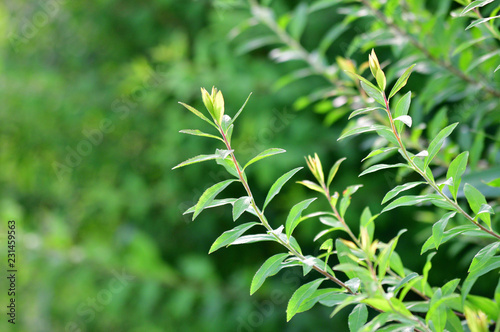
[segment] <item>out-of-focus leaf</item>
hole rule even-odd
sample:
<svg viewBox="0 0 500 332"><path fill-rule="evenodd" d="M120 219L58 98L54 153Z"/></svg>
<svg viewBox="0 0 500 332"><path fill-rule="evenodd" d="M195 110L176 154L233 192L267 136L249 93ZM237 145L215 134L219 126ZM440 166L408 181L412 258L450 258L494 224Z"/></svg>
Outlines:
<svg viewBox="0 0 500 332"><path fill-rule="evenodd" d="M365 304L359 304L354 307L348 318L348 322L349 330L352 332L358 332L361 327L367 322L368 316L368 312L367 308Z"/></svg>
<svg viewBox="0 0 500 332"><path fill-rule="evenodd" d="M500 17L500 14L499 16L495 16L491 17L478 19L473 21L465 30L471 29L472 28L489 21Z"/></svg>
<svg viewBox="0 0 500 332"><path fill-rule="evenodd" d="M465 7L461 13L462 16L475 8L482 7L494 1L495 0L475 0Z"/></svg>

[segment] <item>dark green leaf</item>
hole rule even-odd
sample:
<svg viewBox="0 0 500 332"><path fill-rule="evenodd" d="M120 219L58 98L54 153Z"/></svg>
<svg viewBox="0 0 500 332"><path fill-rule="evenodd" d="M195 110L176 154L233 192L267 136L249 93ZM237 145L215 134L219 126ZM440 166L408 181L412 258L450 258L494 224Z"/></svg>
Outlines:
<svg viewBox="0 0 500 332"><path fill-rule="evenodd" d="M452 212L445 214L440 220L433 225L432 232L432 237L434 238L435 248L438 249L444 236L444 231L449 220L449 219L454 217L456 213L457 212Z"/></svg>
<svg viewBox="0 0 500 332"><path fill-rule="evenodd" d="M452 178L453 182L452 186L450 186L450 191L454 199L456 200L459 187L461 182L461 178L466 169L469 153L466 151L459 155L451 162L446 175L447 178Z"/></svg>
<svg viewBox="0 0 500 332"><path fill-rule="evenodd" d="M491 218L489 213L480 213L481 206L484 204L487 204L485 197L474 187L467 183L464 187L464 193L467 200L473 212L479 216L488 226L491 229Z"/></svg>
<svg viewBox="0 0 500 332"><path fill-rule="evenodd" d="M480 250L474 257L470 266L468 270L469 273L474 273L478 271L483 268L486 263L495 255L500 245L500 242L496 242L488 245Z"/></svg>
<svg viewBox="0 0 500 332"><path fill-rule="evenodd" d="M458 124L459 123L455 123L448 126L441 130L438 134L432 141L429 146L427 150L429 155L425 158L424 164L424 168L426 168L439 151L444 141L452 132Z"/></svg>
<svg viewBox="0 0 500 332"><path fill-rule="evenodd" d="M426 194L428 195L414 196L410 195L401 197L397 199L388 205L383 209L381 213L391 210L397 207L404 206L408 206L415 205L434 200L440 200L441 196L434 194Z"/></svg>
<svg viewBox="0 0 500 332"><path fill-rule="evenodd" d="M386 106L384 97L382 93L378 88L374 87L371 83L367 85L364 81L360 81L361 86L366 93L382 106Z"/></svg>

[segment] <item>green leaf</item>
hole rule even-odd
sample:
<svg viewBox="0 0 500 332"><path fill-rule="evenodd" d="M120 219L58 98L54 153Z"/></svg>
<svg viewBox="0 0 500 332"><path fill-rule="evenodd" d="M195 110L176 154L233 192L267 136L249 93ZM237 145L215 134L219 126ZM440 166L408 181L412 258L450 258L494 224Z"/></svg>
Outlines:
<svg viewBox="0 0 500 332"><path fill-rule="evenodd" d="M348 318L348 322L349 330L352 332L358 332L363 325L367 322L368 316L368 312L367 308L365 304L359 304L354 307Z"/></svg>
<svg viewBox="0 0 500 332"><path fill-rule="evenodd" d="M413 272L409 274L402 279L401 279L399 283L394 286L389 288L390 293L391 292L395 292L394 293L396 297L398 291L403 287L410 281L413 279L418 277L419 276L417 273Z"/></svg>
<svg viewBox="0 0 500 332"><path fill-rule="evenodd" d="M430 302L429 310L426 315L426 321L428 325L431 320L433 324L436 331L444 331L445 325L446 325L447 315L446 307L442 298L442 292L439 288L433 295ZM455 294L454 297L459 296Z"/></svg>
<svg viewBox="0 0 500 332"><path fill-rule="evenodd" d="M429 146L427 150L429 155L425 158L424 164L424 168L426 168L439 151L444 141L452 132L458 124L459 123L455 123L448 126L441 130L438 134L432 141Z"/></svg>
<svg viewBox="0 0 500 332"><path fill-rule="evenodd" d="M342 218L343 218L348 207L350 205L351 195L355 193L358 189L362 187L364 185L353 185L348 187L344 190L342 199L341 200L339 208L339 212Z"/></svg>
<svg viewBox="0 0 500 332"><path fill-rule="evenodd" d="M371 84L367 84L363 81L360 82L361 86L366 93L382 106L386 106L384 97L381 91L370 83Z"/></svg>
<svg viewBox="0 0 500 332"><path fill-rule="evenodd" d="M202 132L199 130L186 129L184 130L180 130L180 133L183 133L198 136L213 138L221 141L223 142L225 141L221 138L214 135L209 134Z"/></svg>
<svg viewBox="0 0 500 332"><path fill-rule="evenodd" d="M246 231L254 226L260 224L257 222L249 222L236 227L231 230L227 231L220 235L212 245L209 251L209 254L223 247L231 244L241 236Z"/></svg>
<svg viewBox="0 0 500 332"><path fill-rule="evenodd" d="M201 196L196 205L193 217L193 220L200 214L202 210L206 208L215 198L216 196L230 184L236 181L235 179L230 179L232 180L226 180L216 184L207 189Z"/></svg>
<svg viewBox="0 0 500 332"><path fill-rule="evenodd" d="M411 74L413 67L414 69L415 64L414 64L408 68L397 81L393 87L389 95L389 99L393 97L397 92L407 84L408 79Z"/></svg>
<svg viewBox="0 0 500 332"><path fill-rule="evenodd" d="M351 251L349 247L344 244L343 242L338 239L336 239L335 244L338 259L341 264L351 264L357 266L356 262L349 257L350 254L351 256ZM346 275L351 279L356 278L359 276L357 274L351 271L345 271Z"/></svg>
<svg viewBox="0 0 500 332"><path fill-rule="evenodd" d="M449 219L454 217L456 213L457 212L452 212L445 214L440 220L433 225L432 230L432 237L434 238L435 248L438 249L444 236L444 231L449 220Z"/></svg>
<svg viewBox="0 0 500 332"><path fill-rule="evenodd" d="M378 155L384 153L396 150L398 148L394 147L384 147L386 148L382 148L375 150L371 151L366 157L361 160L364 161L368 159Z"/></svg>
<svg viewBox="0 0 500 332"><path fill-rule="evenodd" d="M236 114L232 119L229 124L228 127L230 127L231 123L232 125L241 113L246 105L249 99L252 94L251 92L247 98L244 103Z"/></svg>
<svg viewBox="0 0 500 332"><path fill-rule="evenodd" d="M412 118L410 116L406 115L402 115L394 119L394 121L400 121L407 125L407 126L411 128L412 124Z"/></svg>
<svg viewBox="0 0 500 332"><path fill-rule="evenodd" d="M374 165L368 168L362 172L359 176L360 177L364 175L384 169L395 168L401 167L405 168L409 168L410 167L406 164L400 163L391 165L385 164L380 164Z"/></svg>
<svg viewBox="0 0 500 332"><path fill-rule="evenodd" d="M408 92L397 102L394 114L394 118L399 118L408 114L411 103L411 91ZM397 122L399 123L395 123L396 128L399 134L400 133L401 133L403 126L403 122Z"/></svg>
<svg viewBox="0 0 500 332"><path fill-rule="evenodd" d="M340 166L340 164L346 159L345 157L336 161L335 163L330 170L328 175L327 186L328 187L330 186Z"/></svg>
<svg viewBox="0 0 500 332"><path fill-rule="evenodd" d="M464 187L464 193L467 200L473 212L479 216L488 226L491 230L491 218L489 213L480 213L481 206L484 204L486 205L487 203L484 195L471 185L467 183Z"/></svg>
<svg viewBox="0 0 500 332"><path fill-rule="evenodd" d="M219 157L219 155L215 154L211 154L213 155L199 155L195 157L189 159L183 162L172 168L173 169L179 168L185 166L192 164L215 159Z"/></svg>
<svg viewBox="0 0 500 332"><path fill-rule="evenodd" d="M382 280L386 273L389 266L390 259L393 253L398 241L400 236L405 232L408 230L404 229L403 229L398 232L397 236L390 241L385 247L380 254L378 258L378 276L379 280Z"/></svg>
<svg viewBox="0 0 500 332"><path fill-rule="evenodd" d="M495 0L478 0L471 2L469 5L464 8L460 15L463 15L477 7L482 7L494 1Z"/></svg>
<svg viewBox="0 0 500 332"><path fill-rule="evenodd" d="M498 178L496 179L491 181L487 183L488 186L495 187L500 187L500 178Z"/></svg>
<svg viewBox="0 0 500 332"><path fill-rule="evenodd" d="M265 279L276 274L284 267L282 263L289 255L287 252L282 254L278 254L268 258L255 274L252 280L250 291L250 295L254 294L262 285L264 283Z"/></svg>
<svg viewBox="0 0 500 332"><path fill-rule="evenodd" d="M310 189L318 192L323 193L324 191L322 187L315 183L311 181L305 180L303 181L298 181L297 183L301 184Z"/></svg>
<svg viewBox="0 0 500 332"><path fill-rule="evenodd" d="M489 260L491 258L495 255L500 245L500 242L496 242L488 245L480 250L474 257L470 266L468 270L469 273L474 273L482 269Z"/></svg>
<svg viewBox="0 0 500 332"><path fill-rule="evenodd" d="M340 302L350 296L350 294L342 293L346 290L339 288L327 288L325 289L318 289L306 300L302 303L297 312L298 313L304 312L312 308L316 303L325 300L323 299L329 300L333 302L333 298Z"/></svg>
<svg viewBox="0 0 500 332"><path fill-rule="evenodd" d="M350 115L348 119L350 119L354 117L359 115L368 113L375 110L381 110L385 111L385 109L381 107L366 107L368 108L364 108L353 111Z"/></svg>
<svg viewBox="0 0 500 332"><path fill-rule="evenodd" d="M231 245L235 245L253 243L266 241L270 241L277 242L277 240L273 235L267 234L256 234L254 235L248 235L242 236L237 239L231 243L229 244Z"/></svg>
<svg viewBox="0 0 500 332"><path fill-rule="evenodd" d="M449 230L444 232L444 236L442 240L441 239L440 244L443 244L456 236L460 234L468 231L472 231L477 229L477 227L471 224L472 225L464 225L455 227ZM421 251L421 255L422 254L431 249L435 248L435 242L433 236L430 236L426 241L422 247Z"/></svg>
<svg viewBox="0 0 500 332"><path fill-rule="evenodd" d="M235 204L233 203L237 200L234 198L230 198L226 199L215 199L209 204L205 207L205 209L215 207L221 206L227 204ZM196 205L195 205L191 207L184 212L183 215L190 213L192 213L195 211Z"/></svg>
<svg viewBox="0 0 500 332"><path fill-rule="evenodd" d="M459 45L454 51L452 54L452 56L454 56L461 53L467 49L474 45L490 38L493 38L489 36L483 36L477 39L467 40Z"/></svg>
<svg viewBox="0 0 500 332"><path fill-rule="evenodd" d="M365 207L361 215L360 220L360 229L365 227L368 234L370 243L373 241L373 237L375 226L374 227L374 222L375 218L379 215L372 216L370 209L367 207Z"/></svg>
<svg viewBox="0 0 500 332"><path fill-rule="evenodd" d="M411 182L401 185L399 185L394 188L387 193L383 199L381 203L382 204L384 204L402 192L408 190L422 184L426 183L421 181L419 182Z"/></svg>
<svg viewBox="0 0 500 332"><path fill-rule="evenodd" d="M338 139L338 141L350 136L362 133L380 130L385 129L389 129L385 126L381 125L371 125L373 126L362 127L358 127L348 130L341 135Z"/></svg>
<svg viewBox="0 0 500 332"><path fill-rule="evenodd" d="M296 173L304 167L300 167L292 170L286 173L279 178L277 180L271 187L266 198L263 206L263 210L264 210L271 200L278 194L285 183Z"/></svg>
<svg viewBox="0 0 500 332"><path fill-rule="evenodd" d="M293 14L290 24L289 23L290 34L295 40L299 41L302 34L305 28L307 22L308 8L306 3L300 3L296 8Z"/></svg>
<svg viewBox="0 0 500 332"><path fill-rule="evenodd" d="M285 224L286 230L286 234L288 238L290 237L293 231L297 226L300 222L300 216L303 210L307 208L316 198L311 198L313 199L308 199L301 202L293 206L289 213Z"/></svg>
<svg viewBox="0 0 500 332"><path fill-rule="evenodd" d="M200 118L213 126L217 129L218 129L217 125L206 117L202 113L191 106L181 102L178 103L180 104L193 113Z"/></svg>
<svg viewBox="0 0 500 332"><path fill-rule="evenodd" d="M382 213L393 209L397 207L404 206L408 206L415 205L434 200L438 200L442 198L438 195L434 194L429 194L425 195L415 196L412 195L404 196L397 199L385 207L381 212Z"/></svg>
<svg viewBox="0 0 500 332"><path fill-rule="evenodd" d="M495 16L491 17L478 19L473 21L465 30L471 29L472 28L489 21L500 17L500 14L499 16Z"/></svg>
<svg viewBox="0 0 500 332"><path fill-rule="evenodd" d="M296 290L292 296L288 303L287 310L287 323L295 315L303 302L307 300L310 296L314 294L314 293L320 285L325 279L318 279L303 285Z"/></svg>
<svg viewBox="0 0 500 332"><path fill-rule="evenodd" d="M477 269L473 272L469 273L463 284L462 289L462 300L464 301L467 296L475 283L479 277L491 271L500 267L500 256L495 256L486 261L485 261L481 268Z"/></svg>
<svg viewBox="0 0 500 332"><path fill-rule="evenodd" d="M233 221L236 221L249 207L251 203L251 198L247 196L240 198L234 202L233 209Z"/></svg>
<svg viewBox="0 0 500 332"><path fill-rule="evenodd" d="M388 128L383 128L378 130L377 129L377 134L382 137L384 138L391 143L397 146L399 146L399 143L393 131Z"/></svg>
<svg viewBox="0 0 500 332"><path fill-rule="evenodd" d="M270 148L260 153L249 161L243 168L244 171L249 165L250 165L264 158L274 155L286 152L286 150L277 148Z"/></svg>
<svg viewBox="0 0 500 332"><path fill-rule="evenodd" d="M500 54L500 50L495 50L497 51L490 52L481 56L470 63L470 64L465 71L465 73L469 73L469 72L477 67L483 63L496 56Z"/></svg>
<svg viewBox="0 0 500 332"><path fill-rule="evenodd" d="M451 162L447 172L446 178L453 178L453 183L450 187L450 191L454 199L456 200L459 187L461 182L461 178L466 169L469 153L466 151L459 155Z"/></svg>

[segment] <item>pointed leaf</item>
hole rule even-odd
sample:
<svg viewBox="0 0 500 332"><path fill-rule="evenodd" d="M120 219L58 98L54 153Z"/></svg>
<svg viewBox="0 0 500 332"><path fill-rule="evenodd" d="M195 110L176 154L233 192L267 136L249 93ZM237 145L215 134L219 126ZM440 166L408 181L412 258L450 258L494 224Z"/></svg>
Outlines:
<svg viewBox="0 0 500 332"><path fill-rule="evenodd" d="M234 198L230 198L226 199L215 199L209 204L205 207L205 209L215 207L221 206L227 204L235 204L233 203L237 200ZM190 213L193 213L195 210L196 205L195 205L191 207L184 212L183 215Z"/></svg>
<svg viewBox="0 0 500 332"><path fill-rule="evenodd" d="M453 218L456 214L456 212L452 212L445 214L440 220L433 225L432 230L432 237L434 238L435 248L438 249L444 236L444 231L449 220L449 219Z"/></svg>
<svg viewBox="0 0 500 332"><path fill-rule="evenodd" d="M328 176L327 184L327 188L330 186L340 166L340 164L346 159L345 157L336 161L335 163L330 170Z"/></svg>
<svg viewBox="0 0 500 332"><path fill-rule="evenodd" d="M299 41L307 23L308 7L306 3L300 3L296 8L293 13L291 21L289 24L290 34L295 40Z"/></svg>
<svg viewBox="0 0 500 332"><path fill-rule="evenodd" d="M499 16L495 16L491 17L478 19L473 21L465 30L471 29L472 28L489 21L500 17L500 14Z"/></svg>
<svg viewBox="0 0 500 332"><path fill-rule="evenodd" d="M354 307L354 308L350 314L348 319L348 323L349 329L352 332L358 332L363 325L367 322L368 316L368 312L367 308L365 304L359 304Z"/></svg>
<svg viewBox="0 0 500 332"><path fill-rule="evenodd" d="M469 273L463 284L461 292L462 294L462 300L464 301L467 296L472 288L477 279L481 276L495 269L500 267L500 256L495 256L485 261L481 268L477 269L473 272Z"/></svg>
<svg viewBox="0 0 500 332"><path fill-rule="evenodd" d="M475 230L477 229L477 227L471 224L469 225L463 225L455 227L449 230L444 232L444 236L443 238L440 242L440 244L443 244L453 238L462 233ZM435 248L435 242L433 236L430 236L426 241L422 247L421 251L421 255L422 254L431 249Z"/></svg>
<svg viewBox="0 0 500 332"><path fill-rule="evenodd" d="M245 235L238 238L229 245L235 245L253 243L266 241L270 241L277 242L277 240L275 236L268 234L257 234L253 235Z"/></svg>
<svg viewBox="0 0 500 332"><path fill-rule="evenodd" d="M408 79L411 74L413 67L414 69L415 64L414 64L408 68L397 81L393 87L389 95L389 99L393 97L397 92L407 84Z"/></svg>
<svg viewBox="0 0 500 332"><path fill-rule="evenodd" d="M215 159L219 157L217 154L213 154L211 155L199 155L195 157L193 157L183 162L172 168L173 169L174 169L186 166L192 164Z"/></svg>
<svg viewBox="0 0 500 332"><path fill-rule="evenodd" d="M475 214L479 214L482 205L487 203L484 195L471 185L467 183L464 187L464 193L467 200L472 210ZM487 227L491 228L491 219L490 214L486 213L482 213L478 216L489 226Z"/></svg>
<svg viewBox="0 0 500 332"><path fill-rule="evenodd" d="M361 160L362 161L364 161L368 159L376 156L383 153L390 152L398 149L396 148L398 147L384 147L386 148L382 148L375 150L371 151L366 157Z"/></svg>
<svg viewBox="0 0 500 332"><path fill-rule="evenodd" d="M296 173L304 167L300 167L292 170L286 173L279 178L277 180L271 187L266 198L263 206L263 210L264 210L271 200L278 194L285 183Z"/></svg>
<svg viewBox="0 0 500 332"><path fill-rule="evenodd" d="M500 242L496 242L488 245L480 250L474 257L470 266L468 270L469 273L474 273L478 271L483 268L490 259L491 258L495 255L500 245Z"/></svg>
<svg viewBox="0 0 500 332"><path fill-rule="evenodd" d="M254 226L260 224L256 222L249 222L236 227L231 230L227 231L220 235L212 245L210 249L209 254L223 247L231 244L241 236L246 231Z"/></svg>
<svg viewBox="0 0 500 332"><path fill-rule="evenodd" d="M410 91L404 95L398 102L395 109L394 116L395 118L399 118L408 114L411 103L411 91ZM399 123L395 123L396 128L399 134L401 131L403 127L403 122L397 122Z"/></svg>
<svg viewBox="0 0 500 332"><path fill-rule="evenodd" d="M383 199L382 203L380 204L384 204L402 192L408 190L422 184L426 183L421 181L419 182L411 182L401 185L399 185L394 188L387 193Z"/></svg>
<svg viewBox="0 0 500 332"><path fill-rule="evenodd" d="M303 285L295 291L288 303L287 310L287 322L296 314L302 303L308 299L309 297L313 295L320 285L325 279L318 279Z"/></svg>
<svg viewBox="0 0 500 332"><path fill-rule="evenodd" d="M180 130L180 133L183 133L198 136L213 138L221 141L224 142L221 138L214 135L209 134L202 132L199 130L186 129L184 130Z"/></svg>
<svg viewBox="0 0 500 332"><path fill-rule="evenodd" d="M455 123L448 126L441 130L438 134L432 141L429 146L428 151L429 155L425 158L424 163L424 168L426 168L439 151L444 141L452 132L458 124L459 123Z"/></svg>
<svg viewBox="0 0 500 332"><path fill-rule="evenodd" d="M410 167L406 164L400 163L391 165L385 164L380 164L374 165L368 168L362 172L359 176L360 177L364 175L384 169L395 168L401 167L405 168L409 168Z"/></svg>
<svg viewBox="0 0 500 332"><path fill-rule="evenodd" d="M460 15L463 15L477 7L482 7L494 1L495 0L477 0L472 2L464 8Z"/></svg>
<svg viewBox="0 0 500 332"><path fill-rule="evenodd" d="M230 122L228 127L230 127L231 123L232 125L241 113L245 107L249 99L252 94L253 93L250 93L242 106L236 114L232 119Z"/></svg>
<svg viewBox="0 0 500 332"><path fill-rule="evenodd" d="M301 184L310 189L322 193L324 192L323 188L317 184L311 181L305 180L303 181L298 181L297 183Z"/></svg>
<svg viewBox="0 0 500 332"><path fill-rule="evenodd" d="M180 102L178 103L180 104L193 113L200 118L213 126L217 129L218 129L217 125L210 120L199 111L193 107L184 103Z"/></svg>
<svg viewBox="0 0 500 332"><path fill-rule="evenodd" d="M270 148L260 153L249 161L243 168L243 170L247 168L250 165L262 159L273 155L282 153L286 152L286 150L277 148Z"/></svg>
<svg viewBox="0 0 500 332"><path fill-rule="evenodd" d="M362 81L360 83L364 91L377 102L381 105L385 107L385 100L383 95L381 91L377 88L376 88L371 84L369 85Z"/></svg>
<svg viewBox="0 0 500 332"><path fill-rule="evenodd" d="M454 199L456 200L459 187L461 182L461 178L466 169L469 154L467 150L456 157L450 164L447 173L446 178L453 178L453 183L450 187L450 191Z"/></svg>
<svg viewBox="0 0 500 332"><path fill-rule="evenodd" d="M280 271L284 266L282 263L289 255L287 252L282 254L278 254L268 258L255 274L252 280L250 291L250 296L254 293L261 287L265 280L267 278L274 275Z"/></svg>
<svg viewBox="0 0 500 332"><path fill-rule="evenodd" d="M385 129L387 129L387 127L382 125L371 125L373 126L362 127L358 127L348 130L341 135L338 139L338 141L347 137L358 134L373 131Z"/></svg>
<svg viewBox="0 0 500 332"><path fill-rule="evenodd" d="M359 115L368 113L375 110L381 110L385 111L385 109L381 107L366 107L368 108L364 108L353 111L350 115L348 119L350 119L354 117Z"/></svg>
<svg viewBox="0 0 500 332"><path fill-rule="evenodd" d="M231 183L237 181L234 179L230 179L232 180L226 180L216 184L207 189L201 196L195 207L194 215L193 216L193 220L200 214L202 210L206 208L215 198L215 197Z"/></svg>
<svg viewBox="0 0 500 332"><path fill-rule="evenodd" d="M247 196L243 197L242 197L237 200L236 201L233 206L233 220L236 221L249 207L251 203L251 198Z"/></svg>
<svg viewBox="0 0 500 332"><path fill-rule="evenodd" d="M415 205L434 200L439 200L442 198L438 195L434 194L426 194L428 195L414 196L410 195L401 197L397 199L385 207L381 212L382 213L393 209L397 207Z"/></svg>
<svg viewBox="0 0 500 332"><path fill-rule="evenodd" d="M300 222L300 216L303 210L307 208L316 198L311 198L313 199L308 199L301 202L293 206L289 213L285 223L286 229L286 233L287 237L289 237Z"/></svg>

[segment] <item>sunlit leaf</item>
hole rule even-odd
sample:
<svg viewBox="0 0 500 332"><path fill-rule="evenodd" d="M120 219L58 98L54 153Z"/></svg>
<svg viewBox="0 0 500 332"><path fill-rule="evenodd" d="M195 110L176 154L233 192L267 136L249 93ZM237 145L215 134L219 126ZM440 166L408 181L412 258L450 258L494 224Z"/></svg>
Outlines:
<svg viewBox="0 0 500 332"><path fill-rule="evenodd" d="M215 154L211 154L213 155L201 155L194 157L191 158L183 162L172 168L173 169L174 169L186 166L192 164L215 159L219 157L219 155Z"/></svg>
<svg viewBox="0 0 500 332"><path fill-rule="evenodd" d="M385 169L394 168L398 168L400 167L404 168L408 168L410 167L406 164L400 163L396 164L389 165L387 164L380 164L374 165L370 167L365 170L359 175L360 177L367 174L381 170Z"/></svg>
<svg viewBox="0 0 500 332"><path fill-rule="evenodd" d="M349 130L343 133L338 139L339 140L343 139L350 136L362 133L374 131L383 129L387 129L387 127L382 125L373 125L371 126L361 127L357 127Z"/></svg>
<svg viewBox="0 0 500 332"><path fill-rule="evenodd" d="M236 221L249 207L251 203L251 198L247 196L239 198L237 201L234 202L233 209L233 220Z"/></svg>
<svg viewBox="0 0 500 332"><path fill-rule="evenodd" d="M444 231L449 220L455 216L456 212L452 212L445 214L440 220L433 225L432 232L432 237L434 238L435 248L438 249L444 236Z"/></svg>
<svg viewBox="0 0 500 332"><path fill-rule="evenodd" d="M451 192L454 199L456 200L459 187L461 182L461 178L466 169L469 153L466 151L456 157L450 164L447 173L446 178L453 178L453 185L449 187Z"/></svg>
<svg viewBox="0 0 500 332"><path fill-rule="evenodd" d="M286 235L289 237L297 226L301 220L300 221L300 216L303 210L307 208L316 198L311 198L313 199L308 199L301 202L293 206L289 213L285 223L286 229Z"/></svg>
<svg viewBox="0 0 500 332"><path fill-rule="evenodd" d="M200 214L202 210L206 208L215 198L216 196L230 184L236 181L235 179L230 179L232 180L226 180L216 184L207 189L201 196L196 205L193 217L193 220Z"/></svg>
<svg viewBox="0 0 500 332"><path fill-rule="evenodd" d="M464 193L467 200L473 212L479 216L488 226L491 229L491 218L489 213L480 213L481 206L486 205L487 203L484 195L471 185L467 183L464 187Z"/></svg>
<svg viewBox="0 0 500 332"><path fill-rule="evenodd" d="M422 184L426 183L421 181L419 182L411 182L400 185L397 186L388 192L383 199L381 204L384 204L402 192L408 190Z"/></svg>
<svg viewBox="0 0 500 332"><path fill-rule="evenodd" d="M425 159L424 162L424 168L426 168L439 151L444 141L453 131L458 124L459 123L455 123L448 126L441 130L438 134L431 142L427 150L429 154Z"/></svg>
<svg viewBox="0 0 500 332"><path fill-rule="evenodd" d="M327 183L327 187L329 187L335 176L340 166L340 164L346 159L345 157L336 161L335 163L330 170L328 176Z"/></svg>
<svg viewBox="0 0 500 332"><path fill-rule="evenodd" d="M286 152L286 150L277 148L270 148L260 153L249 161L243 168L243 170L247 168L250 165L260 160L270 156Z"/></svg>
<svg viewBox="0 0 500 332"><path fill-rule="evenodd" d="M294 293L288 303L287 310L287 322L297 313L299 308L301 304L314 294L314 293L320 285L325 279L317 279L317 280L307 283L298 288Z"/></svg>
<svg viewBox="0 0 500 332"><path fill-rule="evenodd" d="M266 198L263 206L263 210L264 210L271 200L278 194L285 183L296 173L304 167L300 167L292 170L286 173L276 180L276 181L271 187Z"/></svg>
<svg viewBox="0 0 500 332"><path fill-rule="evenodd" d="M252 280L250 291L250 296L254 293L261 287L265 280L267 278L274 275L280 271L283 267L282 263L289 255L287 252L282 254L278 254L268 258L255 274Z"/></svg>
<svg viewBox="0 0 500 332"><path fill-rule="evenodd" d="M230 230L225 232L220 236L216 240L212 245L209 251L209 254L223 247L231 244L242 235L246 231L254 226L260 224L256 222L250 222L238 226Z"/></svg>

